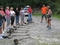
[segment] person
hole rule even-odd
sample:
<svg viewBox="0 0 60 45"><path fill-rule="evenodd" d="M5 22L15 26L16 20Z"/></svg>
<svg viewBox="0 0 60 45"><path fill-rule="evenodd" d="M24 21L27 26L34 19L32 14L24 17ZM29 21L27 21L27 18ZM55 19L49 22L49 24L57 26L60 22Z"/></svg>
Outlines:
<svg viewBox="0 0 60 45"><path fill-rule="evenodd" d="M11 26L13 29L15 17L15 12L13 11L13 7L10 8L10 12L11 22Z"/></svg>
<svg viewBox="0 0 60 45"><path fill-rule="evenodd" d="M19 25L19 11L17 6L15 11L16 15L16 25Z"/></svg>
<svg viewBox="0 0 60 45"><path fill-rule="evenodd" d="M7 6L5 10L6 17L7 25L7 30L9 30L10 24L10 13L9 6Z"/></svg>
<svg viewBox="0 0 60 45"><path fill-rule="evenodd" d="M41 9L42 16L41 20L41 24L43 22L43 18L44 16L47 23L47 17L46 16L48 9L43 3L43 7Z"/></svg>
<svg viewBox="0 0 60 45"><path fill-rule="evenodd" d="M25 16L28 16L28 11L29 5L28 5L24 8L25 12Z"/></svg>
<svg viewBox="0 0 60 45"><path fill-rule="evenodd" d="M25 14L24 16L25 11L23 7L22 6L20 11L21 21L21 25L26 24L24 21Z"/></svg>
<svg viewBox="0 0 60 45"><path fill-rule="evenodd" d="M29 5L28 12L28 22L31 23L32 21L32 13L33 11L31 7Z"/></svg>
<svg viewBox="0 0 60 45"><path fill-rule="evenodd" d="M48 24L47 27L49 29L51 29L51 21L52 15L52 11L50 7L51 6L48 6L48 10L47 19Z"/></svg>
<svg viewBox="0 0 60 45"><path fill-rule="evenodd" d="M2 34L2 28L3 18L1 14L1 10L0 12L0 39L3 39ZM1 8L0 7L0 9L1 9Z"/></svg>
<svg viewBox="0 0 60 45"><path fill-rule="evenodd" d="M26 12L28 10L29 6L28 4L24 9Z"/></svg>
<svg viewBox="0 0 60 45"><path fill-rule="evenodd" d="M3 32L5 28L5 23L6 19L5 16L5 12L3 10L3 6L1 6L1 10L0 11L3 18L2 28Z"/></svg>

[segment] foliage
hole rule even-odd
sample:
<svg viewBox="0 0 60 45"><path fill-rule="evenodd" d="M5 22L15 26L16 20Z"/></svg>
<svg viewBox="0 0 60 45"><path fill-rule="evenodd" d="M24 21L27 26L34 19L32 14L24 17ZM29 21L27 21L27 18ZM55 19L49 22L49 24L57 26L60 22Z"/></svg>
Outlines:
<svg viewBox="0 0 60 45"><path fill-rule="evenodd" d="M27 5L31 5L33 9L34 8L39 8L37 7L41 8L43 4L50 5L54 13L55 12L57 11L58 14L60 11L56 8L59 8L60 10L59 6L60 7L59 3L60 5L60 0L0 0L0 6L4 6L4 7L8 6L12 7L11 6L15 8L15 7L19 7L19 8L21 7L25 7Z"/></svg>

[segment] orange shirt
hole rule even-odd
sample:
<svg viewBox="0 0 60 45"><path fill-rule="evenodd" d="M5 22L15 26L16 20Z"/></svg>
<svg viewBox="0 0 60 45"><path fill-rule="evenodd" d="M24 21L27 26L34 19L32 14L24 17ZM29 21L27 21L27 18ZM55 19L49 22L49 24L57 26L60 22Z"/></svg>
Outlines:
<svg viewBox="0 0 60 45"><path fill-rule="evenodd" d="M41 11L43 13L41 14L46 14L48 10L48 8L46 7L42 7Z"/></svg>

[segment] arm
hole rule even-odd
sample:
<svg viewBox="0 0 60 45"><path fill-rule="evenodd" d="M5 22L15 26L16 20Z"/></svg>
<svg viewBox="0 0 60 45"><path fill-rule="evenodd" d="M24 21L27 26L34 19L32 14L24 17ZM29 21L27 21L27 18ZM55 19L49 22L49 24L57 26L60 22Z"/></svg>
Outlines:
<svg viewBox="0 0 60 45"><path fill-rule="evenodd" d="M21 9L20 11L20 16L21 14Z"/></svg>
<svg viewBox="0 0 60 45"><path fill-rule="evenodd" d="M16 14L14 10L14 16Z"/></svg>
<svg viewBox="0 0 60 45"><path fill-rule="evenodd" d="M7 9L6 11L6 14L9 15L10 15L10 13Z"/></svg>
<svg viewBox="0 0 60 45"><path fill-rule="evenodd" d="M53 11L49 10L47 15L51 15L53 13L51 12Z"/></svg>

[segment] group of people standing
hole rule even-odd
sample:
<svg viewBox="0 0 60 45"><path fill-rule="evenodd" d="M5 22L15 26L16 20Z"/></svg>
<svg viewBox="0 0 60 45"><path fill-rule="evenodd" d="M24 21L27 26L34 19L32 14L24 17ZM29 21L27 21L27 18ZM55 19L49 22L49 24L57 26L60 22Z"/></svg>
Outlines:
<svg viewBox="0 0 60 45"><path fill-rule="evenodd" d="M43 7L41 9L42 16L41 20L41 24L43 22L43 18L44 16L47 24L47 28L50 29L51 29L51 23L52 15L52 11L50 6L45 6L43 3Z"/></svg>
<svg viewBox="0 0 60 45"><path fill-rule="evenodd" d="M33 11L31 7L29 6L25 7L27 8L25 10L22 6L19 11L18 7L16 7L15 12L13 7L11 7L7 6L4 12L3 6L0 6L0 39L4 39L3 38L2 36L5 30L9 30L10 27L13 28L15 19L16 19L16 25L22 25L27 23L24 21L25 14L27 11L28 15L28 19L27 20L29 23L32 22L32 13ZM47 23L47 28L50 29L51 29L51 20L52 12L50 6L47 6L43 5L43 7L41 9L42 16L41 20L41 24L43 22L43 18L44 16ZM21 24L19 21L19 15L21 18ZM7 28L5 28L5 22L7 22Z"/></svg>
<svg viewBox="0 0 60 45"><path fill-rule="evenodd" d="M22 8L21 6L20 11L17 6L14 12L14 8L12 7L7 6L4 12L3 6L0 6L0 39L3 39L3 37L2 37L5 30L9 30L10 27L13 28L15 19L16 19L16 25L21 25L26 24L25 20L24 22L25 12L28 12L28 18L31 22L32 20L31 21L32 18L32 8L29 6L27 10L24 10L23 6ZM7 22L7 28L5 28L5 22ZM19 17L21 17L21 24L19 21Z"/></svg>

